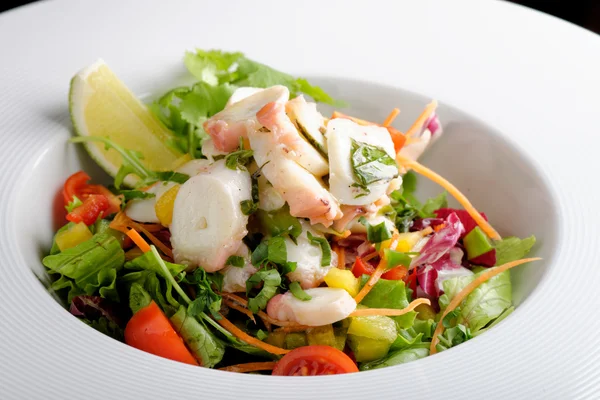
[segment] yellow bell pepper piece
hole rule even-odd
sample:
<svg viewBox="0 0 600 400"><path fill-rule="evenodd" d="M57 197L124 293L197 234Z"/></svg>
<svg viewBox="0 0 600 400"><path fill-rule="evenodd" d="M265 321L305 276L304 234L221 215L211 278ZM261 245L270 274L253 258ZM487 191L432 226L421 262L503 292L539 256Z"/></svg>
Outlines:
<svg viewBox="0 0 600 400"><path fill-rule="evenodd" d="M400 233L398 237L398 243L395 250L401 252L410 252L413 247L417 244L422 237L421 232L412 232Z"/></svg>
<svg viewBox="0 0 600 400"><path fill-rule="evenodd" d="M172 223L173 211L174 203L177 195L181 185L175 185L163 194L156 202L155 207L155 211L156 215L160 222L164 226L168 226Z"/></svg>
<svg viewBox="0 0 600 400"><path fill-rule="evenodd" d="M63 251L76 246L81 243L86 241L92 238L92 233L84 222L80 222L57 234L55 238L56 243L59 249Z"/></svg>
<svg viewBox="0 0 600 400"><path fill-rule="evenodd" d="M332 268L327 274L324 279L326 284L330 287L337 288L341 288L345 290L353 297L357 295L359 291L360 287L360 282L358 278L356 278L350 270L344 270L336 268Z"/></svg>

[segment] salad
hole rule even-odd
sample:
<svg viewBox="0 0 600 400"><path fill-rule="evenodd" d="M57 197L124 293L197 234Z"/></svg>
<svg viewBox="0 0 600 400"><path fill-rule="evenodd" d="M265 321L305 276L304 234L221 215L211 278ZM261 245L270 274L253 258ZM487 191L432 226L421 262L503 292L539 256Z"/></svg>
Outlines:
<svg viewBox="0 0 600 400"><path fill-rule="evenodd" d="M404 134L391 126L400 111L395 108L383 122L372 122L336 111L329 118L320 113L316 103L344 106L317 86L254 61L239 53L200 50L185 54L185 64L196 81L192 86L174 88L147 106L140 102L101 60L82 71L71 80L70 110L76 135L69 141L83 145L91 156L113 178L109 186L93 182L84 170L72 174L64 183L65 224L56 232L51 250L42 260L52 279L51 289L61 296L72 315L97 330L138 349L179 362L229 371L279 375L322 375L362 371L406 363L452 348L491 329L513 311L510 269L538 258L525 258L536 238L502 237L458 189L417 160L444 132L433 100ZM439 184L446 191L422 202L415 195L418 174ZM446 192L455 198L463 208L448 208Z"/></svg>

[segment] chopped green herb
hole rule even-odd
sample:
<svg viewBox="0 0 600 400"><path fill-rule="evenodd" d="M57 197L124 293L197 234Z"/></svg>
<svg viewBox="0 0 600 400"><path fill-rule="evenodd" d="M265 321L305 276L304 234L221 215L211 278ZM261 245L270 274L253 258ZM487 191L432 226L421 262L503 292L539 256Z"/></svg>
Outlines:
<svg viewBox="0 0 600 400"><path fill-rule="evenodd" d="M303 290L298 282L291 282L289 286L289 288L294 297L295 297L300 300L304 301L308 301L312 299L313 298L309 295Z"/></svg>
<svg viewBox="0 0 600 400"><path fill-rule="evenodd" d="M245 263L244 257L238 256L233 255L229 257L226 262L226 265L229 265L240 268L244 267Z"/></svg>
<svg viewBox="0 0 600 400"><path fill-rule="evenodd" d="M390 231L384 221L376 225L371 225L364 216L359 218L359 222L364 225L367 229L367 238L369 242L374 243L379 243L389 239L391 239L392 235Z"/></svg>
<svg viewBox="0 0 600 400"><path fill-rule="evenodd" d="M124 201L125 203L133 199L144 199L153 198L156 196L154 193L146 192L138 190L121 190L118 192L124 196Z"/></svg>
<svg viewBox="0 0 600 400"><path fill-rule="evenodd" d="M251 276L246 283L246 289L248 297L248 308L254 313L266 308L267 303L276 293L278 288L281 283L281 277L277 271L278 270L272 269L268 270L263 268ZM252 297L250 295L251 290L259 286L263 282L263 287L256 296Z"/></svg>
<svg viewBox="0 0 600 400"><path fill-rule="evenodd" d="M307 237L311 244L314 245L320 246L322 253L321 266L329 266L331 263L331 248L329 243L326 238L322 237L312 236L311 232L307 231Z"/></svg>
<svg viewBox="0 0 600 400"><path fill-rule="evenodd" d="M66 209L68 213L72 212L74 209L82 205L83 203L77 196L73 196L73 198L68 204L65 208Z"/></svg>
<svg viewBox="0 0 600 400"><path fill-rule="evenodd" d="M395 160L382 148L351 139L352 143L351 148L351 164L354 172L355 182L352 186L360 189L362 191L355 197L360 197L370 193L368 186L373 183L383 180L390 180L394 178L398 175L398 168Z"/></svg>

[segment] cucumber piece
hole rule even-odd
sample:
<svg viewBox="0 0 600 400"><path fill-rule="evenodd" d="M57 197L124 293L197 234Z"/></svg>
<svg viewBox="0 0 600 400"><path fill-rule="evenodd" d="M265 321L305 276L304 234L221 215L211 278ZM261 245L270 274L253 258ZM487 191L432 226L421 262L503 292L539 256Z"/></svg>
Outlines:
<svg viewBox="0 0 600 400"><path fill-rule="evenodd" d="M288 349L294 349L300 347L306 346L307 344L307 338L305 333L303 332L294 332L286 335L285 340L285 348Z"/></svg>
<svg viewBox="0 0 600 400"><path fill-rule="evenodd" d="M336 344L334 347L341 351L343 351L345 347L347 338L347 328L343 327L338 327L334 328L334 335L336 340Z"/></svg>
<svg viewBox="0 0 600 400"><path fill-rule="evenodd" d="M468 259L471 260L492 250L493 246L490 240L487 236L481 229L478 225L468 234L464 238L464 245L467 252Z"/></svg>
<svg viewBox="0 0 600 400"><path fill-rule="evenodd" d="M284 348L287 334L284 332L270 332L265 341L267 343L277 347Z"/></svg>
<svg viewBox="0 0 600 400"><path fill-rule="evenodd" d="M333 347L336 347L337 343L336 339L332 325L326 325L309 329L306 331L306 335L308 343L308 345L325 345Z"/></svg>
<svg viewBox="0 0 600 400"><path fill-rule="evenodd" d="M353 335L348 335L349 346L353 352L357 362L367 362L376 360L386 356L391 346L390 342Z"/></svg>
<svg viewBox="0 0 600 400"><path fill-rule="evenodd" d="M393 343L398 334L395 321L386 316L364 316L360 317L352 317L348 330L348 334L372 339L390 343Z"/></svg>

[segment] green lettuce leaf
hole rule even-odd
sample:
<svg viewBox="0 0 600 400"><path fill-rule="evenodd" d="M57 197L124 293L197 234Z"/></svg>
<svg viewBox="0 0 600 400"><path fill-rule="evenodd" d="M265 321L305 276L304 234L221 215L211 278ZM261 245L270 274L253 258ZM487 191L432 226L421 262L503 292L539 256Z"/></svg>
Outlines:
<svg viewBox="0 0 600 400"><path fill-rule="evenodd" d="M381 308L402 309L407 307L409 303L404 282L401 280L393 280L379 279L375 285L360 303L361 304L371 308ZM391 317L396 321L398 328L407 328L413 325L416 316L416 312L412 311L404 315Z"/></svg>
<svg viewBox="0 0 600 400"><path fill-rule="evenodd" d="M75 295L82 294L92 295L97 293L103 297L118 302L119 298L116 286L117 273L122 267L125 260L124 253L118 240L113 236L107 233L95 235L90 239L74 247L53 255L46 256L42 262L52 273L61 274L61 278L54 283L50 288L57 290L68 288L68 300L69 304ZM73 282L68 284L67 279Z"/></svg>
<svg viewBox="0 0 600 400"><path fill-rule="evenodd" d="M360 367L360 371L372 370L405 363L423 358L429 355L429 343L422 343L409 348L389 353L386 357L378 360L362 364Z"/></svg>
<svg viewBox="0 0 600 400"><path fill-rule="evenodd" d="M509 308L512 307L512 287L510 277L510 271L505 271L480 285L469 294L459 307L459 313L456 319L456 324L461 324L469 328L472 335L476 335L483 328L502 314ZM445 309L455 295L474 279L474 276L454 278L444 281L443 285L445 293L440 297L439 302L441 308Z"/></svg>
<svg viewBox="0 0 600 400"><path fill-rule="evenodd" d="M217 338L204 324L194 317L189 315L185 307L181 306L175 314L170 319L176 332L180 334L187 346L198 360L200 360L202 366L209 368L213 367L221 361L225 353L225 347L222 341Z"/></svg>
<svg viewBox="0 0 600 400"><path fill-rule="evenodd" d="M515 237L509 237L497 242L495 246L496 250L496 256L497 260L496 265L500 265L523 258L527 255L537 240L533 235L527 238L523 239Z"/></svg>

